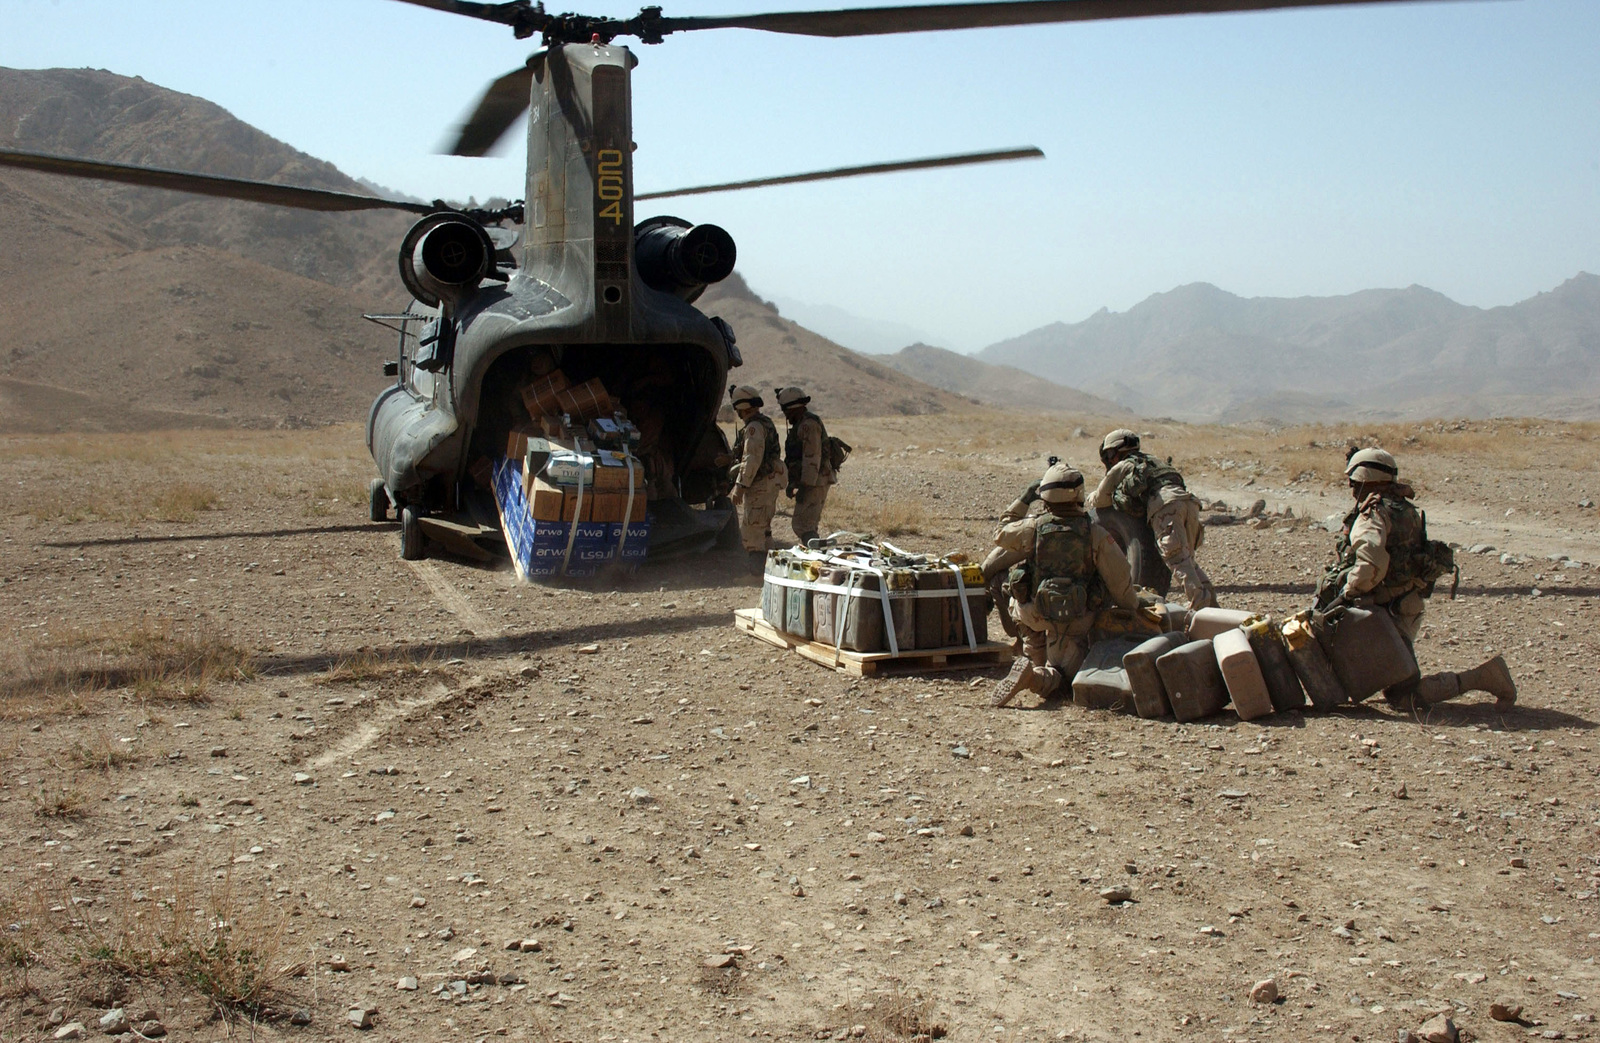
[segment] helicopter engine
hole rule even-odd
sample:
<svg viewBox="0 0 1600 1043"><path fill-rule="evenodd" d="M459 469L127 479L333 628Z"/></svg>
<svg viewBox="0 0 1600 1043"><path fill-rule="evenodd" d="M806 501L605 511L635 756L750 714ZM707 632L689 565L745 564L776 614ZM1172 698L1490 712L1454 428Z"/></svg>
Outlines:
<svg viewBox="0 0 1600 1043"><path fill-rule="evenodd" d="M708 224L693 226L682 218L664 217L649 218L635 228L635 263L641 280L653 289L672 294L690 303L698 298L707 286L727 278L735 266L736 248L732 236L719 226Z"/></svg>
<svg viewBox="0 0 1600 1043"><path fill-rule="evenodd" d="M474 290L490 272L496 249L485 229L475 221L452 214L440 213L423 218L410 229L402 243L399 260L402 280L414 297L431 307L438 307L441 301L455 303Z"/></svg>

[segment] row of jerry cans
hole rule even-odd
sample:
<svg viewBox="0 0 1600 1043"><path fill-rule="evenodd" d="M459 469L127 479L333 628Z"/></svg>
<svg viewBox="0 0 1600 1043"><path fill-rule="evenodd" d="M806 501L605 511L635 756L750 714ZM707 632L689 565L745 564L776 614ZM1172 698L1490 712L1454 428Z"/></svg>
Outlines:
<svg viewBox="0 0 1600 1043"><path fill-rule="evenodd" d="M978 566L965 563L959 582L952 567L897 567L876 563L869 570L846 559L827 559L780 550L768 552L762 594L762 617L775 628L793 636L859 652L891 651L883 604L883 590L887 590L895 647L900 651L950 648L968 645L967 620L963 615L959 588L964 585L974 644L987 644L987 618L991 604ZM950 591L950 596L916 597L918 591ZM774 580L809 584L802 588Z"/></svg>
<svg viewBox="0 0 1600 1043"><path fill-rule="evenodd" d="M1186 632L1167 633L1147 640L1102 641L1093 646L1073 682L1074 702L1085 707L1130 710L1145 718L1173 717L1183 722L1215 715L1230 703L1244 721L1311 705L1324 710L1347 700L1358 701L1386 688L1406 683L1417 676L1416 660L1385 610L1350 609L1332 625L1314 625L1300 616L1279 627L1269 618L1231 610L1203 609L1195 613Z"/></svg>

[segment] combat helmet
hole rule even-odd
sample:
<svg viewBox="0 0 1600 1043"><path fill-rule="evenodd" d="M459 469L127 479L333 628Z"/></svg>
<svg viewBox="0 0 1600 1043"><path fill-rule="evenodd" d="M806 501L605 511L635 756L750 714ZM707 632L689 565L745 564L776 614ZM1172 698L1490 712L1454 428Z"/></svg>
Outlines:
<svg viewBox="0 0 1600 1043"><path fill-rule="evenodd" d="M764 405L764 401L756 388L746 385L730 386L729 393L731 404L736 407L742 403L747 404L753 408L760 408Z"/></svg>
<svg viewBox="0 0 1600 1043"><path fill-rule="evenodd" d="M1398 473L1397 465L1393 456L1388 452L1379 448L1368 448L1351 453L1347 459L1345 474L1352 483L1389 483L1396 480Z"/></svg>
<svg viewBox="0 0 1600 1043"><path fill-rule="evenodd" d="M1106 435L1102 442L1099 452L1100 459L1105 466L1111 466L1110 461L1115 454L1124 450L1132 451L1140 448L1140 439L1137 433L1127 429L1116 429Z"/></svg>
<svg viewBox="0 0 1600 1043"><path fill-rule="evenodd" d="M1084 496L1084 477L1079 471L1064 463L1055 463L1047 470L1041 480L1038 494L1040 499L1048 504L1082 504Z"/></svg>
<svg viewBox="0 0 1600 1043"><path fill-rule="evenodd" d="M794 386L788 386L774 390L781 409L787 409L793 406L807 404L812 400L801 387Z"/></svg>

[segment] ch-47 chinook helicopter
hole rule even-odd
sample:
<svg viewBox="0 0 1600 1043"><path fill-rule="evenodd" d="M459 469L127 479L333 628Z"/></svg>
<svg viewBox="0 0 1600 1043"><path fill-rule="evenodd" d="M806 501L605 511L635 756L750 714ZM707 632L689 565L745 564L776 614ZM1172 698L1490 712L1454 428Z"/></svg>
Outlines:
<svg viewBox="0 0 1600 1043"><path fill-rule="evenodd" d="M635 204L646 199L892 171L1041 156L1030 148L873 165L658 193L634 194L631 75L638 58L614 40L629 36L651 45L676 32L730 27L827 38L1198 13L1402 2L1398 0L1021 0L704 17L666 17L657 6L625 19L547 13L541 3L402 0L415 5L510 26L518 39L541 35L543 44L522 67L493 81L461 128L452 153L484 156L528 110L526 201L497 210L467 209L0 149L0 165L325 211L395 208L421 215L400 244L399 274L415 301L405 314L371 317L398 324L400 358L384 367L397 381L381 393L370 410L366 439L381 476L372 482L372 518L381 521L398 509L404 558L422 557L428 536L466 553L504 552L494 503L468 479L473 462L501 452L521 407L516 391L528 373L558 365L573 382L597 378L641 429L641 452L655 458L670 479L654 488L650 556L709 548L729 518L715 459L727 449L716 419L730 368L741 364L733 330L692 306L702 291L734 270L735 243L723 229L662 216L635 222Z"/></svg>

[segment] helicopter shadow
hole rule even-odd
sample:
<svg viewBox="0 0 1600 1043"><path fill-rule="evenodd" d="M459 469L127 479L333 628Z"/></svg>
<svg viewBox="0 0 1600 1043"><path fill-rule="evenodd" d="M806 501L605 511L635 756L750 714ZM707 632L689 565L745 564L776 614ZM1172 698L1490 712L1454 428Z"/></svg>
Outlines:
<svg viewBox="0 0 1600 1043"><path fill-rule="evenodd" d="M407 643L385 650L391 654L442 662L459 658L498 659L571 645L621 641L679 633L728 624L732 616L723 612L702 612L669 617L575 625L551 630L527 631L490 637L463 636L455 639ZM262 676L285 677L324 672L351 658L351 651L295 654L268 654L254 661L258 671Z"/></svg>
<svg viewBox="0 0 1600 1043"><path fill-rule="evenodd" d="M398 530L398 523L365 523L261 530L231 531L144 536L140 535L77 540L41 542L40 546L59 549L68 548L103 547L184 542L196 542L235 539L272 539L308 535L340 534Z"/></svg>

